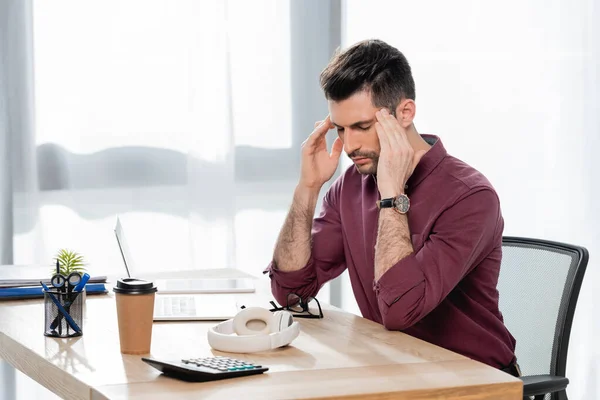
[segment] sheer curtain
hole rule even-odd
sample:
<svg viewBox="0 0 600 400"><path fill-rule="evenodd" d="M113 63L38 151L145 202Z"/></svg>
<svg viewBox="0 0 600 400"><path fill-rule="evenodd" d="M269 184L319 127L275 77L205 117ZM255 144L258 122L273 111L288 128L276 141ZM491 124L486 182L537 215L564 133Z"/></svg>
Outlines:
<svg viewBox="0 0 600 400"><path fill-rule="evenodd" d="M439 134L449 152L481 170L495 186L500 196L506 224L505 235L529 236L581 244L590 250L590 261L578 304L570 343L567 373L571 382L567 390L571 399L596 398L598 392L600 348L595 339L600 333L600 325L593 311L599 302L593 291L598 288L598 274L595 254L600 251L599 209L594 201L598 197L600 137L598 66L600 62L600 33L597 22L600 16L597 4L590 0L579 2L530 0L526 1L482 2L465 0L456 2L435 1L426 3L401 1L344 2L343 46L374 36L387 41L404 52L412 66L416 84L418 110L415 122L419 132ZM353 308L353 297L344 281L343 304L348 308Z"/></svg>
<svg viewBox="0 0 600 400"><path fill-rule="evenodd" d="M137 262L145 271L194 268L236 267L258 272L267 264L297 177L298 147L316 119L321 119L327 107L318 90L318 69L324 66L335 44L327 33L309 49L296 46L308 21L326 22L316 33L328 32L338 2L317 2L301 7L288 1L192 1L142 0L90 2L62 0L29 2L19 51L28 52L22 63L30 68L23 73L32 115L16 114L36 127L22 132L27 140L13 156L21 164L6 176L18 185L14 192L14 246L10 246L12 227L4 226L9 250L14 248L14 264L46 264L58 248L67 247L84 253L94 274L117 273L123 268L112 230L119 214ZM298 104L302 96L320 108ZM293 93L291 82L309 88ZM296 64L303 59L318 61L311 65Z"/></svg>
<svg viewBox="0 0 600 400"><path fill-rule="evenodd" d="M253 145L259 148L291 148L290 101L289 2L259 1L251 7L242 1L210 2L127 1L81 2L65 0L50 3L33 1L33 45L36 124L35 139L41 195L39 205L25 204L29 191L16 198L15 263L44 263L59 247L71 247L84 253L98 273L123 268L111 230L116 216L120 215L137 261L145 271L172 268L224 267L234 265L235 156L238 145ZM37 205L40 216L31 220L31 211Z"/></svg>

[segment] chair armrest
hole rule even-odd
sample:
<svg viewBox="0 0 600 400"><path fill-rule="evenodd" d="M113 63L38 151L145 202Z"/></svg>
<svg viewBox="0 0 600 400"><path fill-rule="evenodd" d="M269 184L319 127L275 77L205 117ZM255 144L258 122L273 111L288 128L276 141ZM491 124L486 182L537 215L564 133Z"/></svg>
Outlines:
<svg viewBox="0 0 600 400"><path fill-rule="evenodd" d="M524 376L520 378L523 382L523 396L532 396L556 392L565 389L569 382L568 378L559 376L543 375L534 375L530 376Z"/></svg>

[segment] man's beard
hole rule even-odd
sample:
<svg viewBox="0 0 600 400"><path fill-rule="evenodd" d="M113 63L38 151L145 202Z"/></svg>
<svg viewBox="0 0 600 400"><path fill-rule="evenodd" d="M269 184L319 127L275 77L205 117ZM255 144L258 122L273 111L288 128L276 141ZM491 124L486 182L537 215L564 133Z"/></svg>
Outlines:
<svg viewBox="0 0 600 400"><path fill-rule="evenodd" d="M367 175L376 175L377 171L378 159L378 157L374 159L371 159L371 164L369 165L365 165L361 166L355 165L355 167L360 174Z"/></svg>
<svg viewBox="0 0 600 400"><path fill-rule="evenodd" d="M377 172L377 168L379 157L377 153L371 151L363 152L356 151L348 155L351 159L356 158L367 158L371 160L370 164L366 165L354 165L358 172L364 175L375 175Z"/></svg>

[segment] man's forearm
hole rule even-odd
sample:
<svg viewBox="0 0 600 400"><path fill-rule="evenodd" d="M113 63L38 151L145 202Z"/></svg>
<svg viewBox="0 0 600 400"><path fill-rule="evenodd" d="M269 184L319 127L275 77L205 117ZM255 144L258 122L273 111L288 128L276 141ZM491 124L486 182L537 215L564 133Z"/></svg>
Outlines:
<svg viewBox="0 0 600 400"><path fill-rule="evenodd" d="M407 216L401 214L390 208L385 208L380 211L379 217L378 234L375 249L375 280L378 281L384 273L401 260L413 253L413 250Z"/></svg>
<svg viewBox="0 0 600 400"><path fill-rule="evenodd" d="M311 233L312 223L319 192L319 190L305 188L298 186L295 191L292 205L279 235L274 252L274 260L278 268L283 271L293 271L298 270L304 267L310 259L311 251Z"/></svg>

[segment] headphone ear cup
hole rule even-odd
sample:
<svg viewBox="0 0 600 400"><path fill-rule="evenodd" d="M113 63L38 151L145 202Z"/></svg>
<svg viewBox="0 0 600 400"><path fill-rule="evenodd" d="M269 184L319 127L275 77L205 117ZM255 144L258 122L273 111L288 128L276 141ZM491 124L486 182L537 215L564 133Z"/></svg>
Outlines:
<svg viewBox="0 0 600 400"><path fill-rule="evenodd" d="M242 336L247 335L267 335L273 332L273 324L274 322L272 313L267 309L259 307L250 307L242 310L234 317L233 322L234 332L238 335Z"/></svg>
<svg viewBox="0 0 600 400"><path fill-rule="evenodd" d="M287 328L292 325L293 321L293 317L291 313L287 311L277 311L272 315L273 321L273 328L272 332L279 332Z"/></svg>

